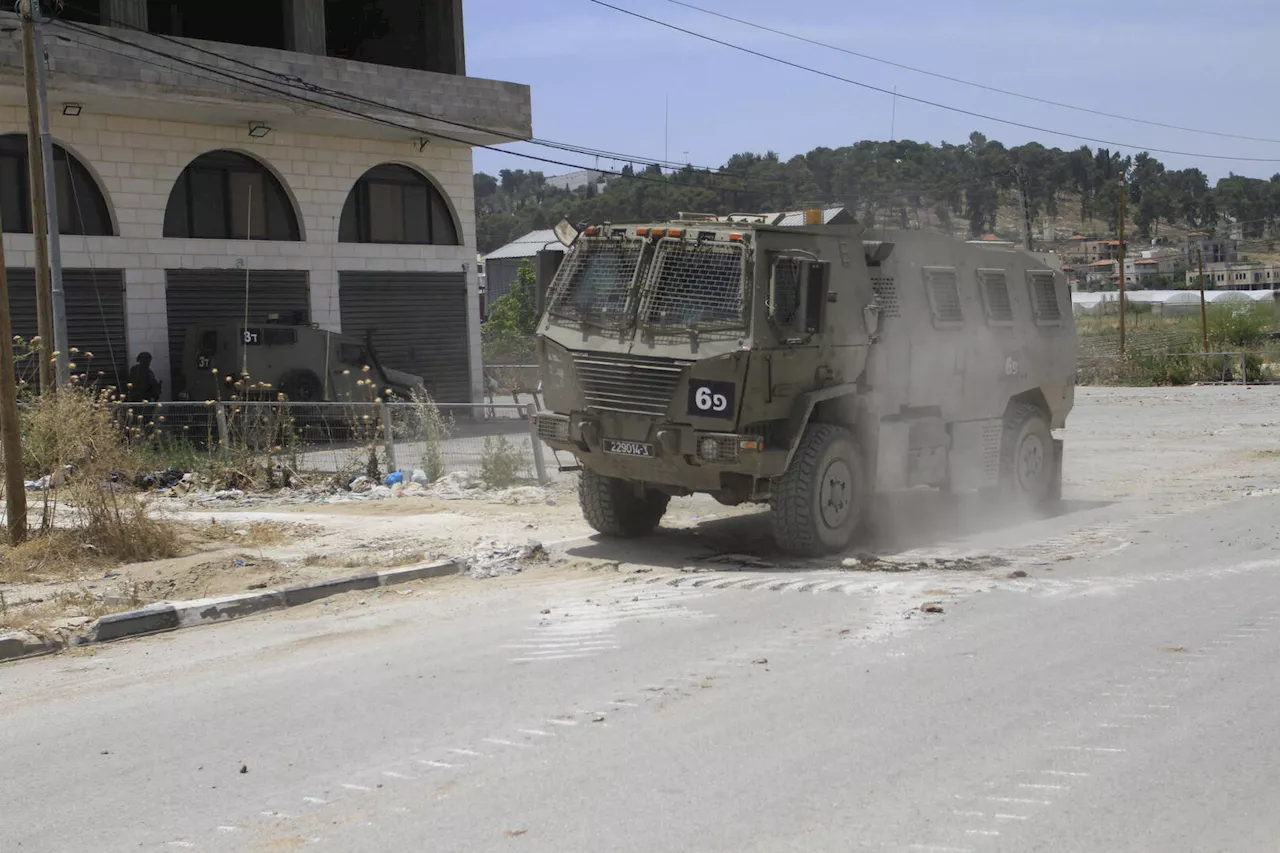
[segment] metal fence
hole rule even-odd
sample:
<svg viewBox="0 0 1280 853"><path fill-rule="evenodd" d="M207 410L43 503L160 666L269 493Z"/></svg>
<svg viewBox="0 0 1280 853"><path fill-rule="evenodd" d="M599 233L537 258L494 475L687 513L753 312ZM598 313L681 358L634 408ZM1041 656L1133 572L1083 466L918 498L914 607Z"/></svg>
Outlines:
<svg viewBox="0 0 1280 853"><path fill-rule="evenodd" d="M1165 351L1136 347L1123 356L1115 352L1081 352L1077 358L1077 376L1081 384L1125 384L1122 379L1140 377L1158 384L1232 384L1247 385L1280 384L1280 351L1221 351L1207 352L1185 349Z"/></svg>
<svg viewBox="0 0 1280 853"><path fill-rule="evenodd" d="M548 483L546 461L551 452L536 436L532 404L492 403L297 403L266 401L118 404L121 425L137 445L151 449L159 459L226 453L270 454L299 472L358 475L372 469L382 472L423 470L432 481L457 472Z"/></svg>

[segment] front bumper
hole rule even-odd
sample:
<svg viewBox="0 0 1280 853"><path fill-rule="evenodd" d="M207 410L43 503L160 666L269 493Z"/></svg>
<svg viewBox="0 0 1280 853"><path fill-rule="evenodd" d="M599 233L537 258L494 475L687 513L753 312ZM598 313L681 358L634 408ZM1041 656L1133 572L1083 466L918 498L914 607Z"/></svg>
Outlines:
<svg viewBox="0 0 1280 853"><path fill-rule="evenodd" d="M721 488L721 475L725 473L749 475L757 477L774 475L769 469L779 454L767 449L762 436L741 433L698 430L688 425L666 423L656 419L628 418L622 422L588 413L539 412L535 417L538 435L549 447L573 453L581 463L606 475L680 487L696 491L715 491ZM653 455L627 455L605 451L605 444L615 440L625 441L629 451L644 449Z"/></svg>

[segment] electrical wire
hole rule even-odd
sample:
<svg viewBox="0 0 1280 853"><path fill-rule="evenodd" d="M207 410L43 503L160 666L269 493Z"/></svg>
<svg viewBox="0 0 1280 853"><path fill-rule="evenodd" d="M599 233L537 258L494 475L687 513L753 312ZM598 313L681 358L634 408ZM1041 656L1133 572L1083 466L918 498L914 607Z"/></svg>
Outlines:
<svg viewBox="0 0 1280 853"><path fill-rule="evenodd" d="M852 56L939 79L1007 96L1097 116L1179 131L1247 141L1280 144L1280 139L1251 136L1184 126L1139 118L1029 95L944 74L856 51L698 6L683 0L667 0L667 2L708 15L766 32Z"/></svg>
<svg viewBox="0 0 1280 853"><path fill-rule="evenodd" d="M988 121L1051 135L1125 149L1202 159L1243 162L1280 163L1280 158L1245 157L1192 152L1138 145L1048 128L1010 119L1006 119L905 94L788 60L638 13L601 0L587 0L594 4L687 35L763 59L833 80L916 103Z"/></svg>
<svg viewBox="0 0 1280 853"><path fill-rule="evenodd" d="M380 102L347 92L318 85L299 76L265 69L250 62L163 34L153 33L141 27L107 18L104 14L101 18L115 28L130 30L167 42L185 50L190 50L246 69L243 73L260 82L274 82L309 92L343 99L356 103L405 115L506 138L512 142L520 142L622 162L639 163L675 170L691 167L697 170L716 171L711 167L655 158L532 137L526 137L503 130L450 119ZM79 23L53 18L54 22L97 37L113 38ZM90 11L71 3L65 3L64 7L83 12ZM114 38L141 49L148 49L137 43ZM178 61L193 62L179 57Z"/></svg>

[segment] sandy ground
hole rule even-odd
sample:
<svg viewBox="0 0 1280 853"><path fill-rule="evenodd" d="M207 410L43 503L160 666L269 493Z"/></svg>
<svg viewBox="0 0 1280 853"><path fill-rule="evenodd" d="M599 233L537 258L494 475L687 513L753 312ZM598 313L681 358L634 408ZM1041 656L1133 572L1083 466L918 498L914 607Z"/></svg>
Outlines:
<svg viewBox="0 0 1280 853"><path fill-rule="evenodd" d="M822 561L797 561L778 554L769 542L767 516L759 507L727 508L704 496L674 500L659 534L639 542L597 542L581 519L573 477L560 477L549 488L525 487L492 494L338 503L292 503L254 498L200 506L172 500L157 505L190 534L192 553L174 559L124 566L76 579L1 585L0 630L19 627L45 634L80 630L100 615L154 601L194 598L349 574L364 570L446 558L484 559L536 540L553 558L528 569L545 579L622 566L692 572L733 566L774 570L846 567L856 554L871 553L909 565L913 559L1010 546L1016 525L1029 520L994 512L975 495L948 497L929 489L878 500L870 537L844 557ZM1067 431L1064 496L1068 505L1058 538L1039 547L1055 559L1069 559L1082 549L1109 547L1114 524L1189 511L1280 485L1280 388L1199 387L1175 389L1079 389Z"/></svg>

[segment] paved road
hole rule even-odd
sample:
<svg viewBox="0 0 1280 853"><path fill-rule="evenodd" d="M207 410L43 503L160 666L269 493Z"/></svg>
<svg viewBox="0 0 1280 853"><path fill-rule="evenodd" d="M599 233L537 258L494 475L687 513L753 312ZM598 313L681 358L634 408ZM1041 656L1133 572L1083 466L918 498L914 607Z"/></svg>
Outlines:
<svg viewBox="0 0 1280 853"><path fill-rule="evenodd" d="M1280 824L1280 685L1273 665L1280 651L1280 497L1264 495L1158 514L1083 504L1074 515L1012 527L993 538L1003 559L896 572L849 571L815 564L792 570L725 566L683 573L678 556L697 531L673 532L668 559L593 571L552 569L483 583L459 580L191 631L0 668L0 850L655 851L1274 851ZM966 551L960 538L932 546L934 556ZM573 546L576 556L599 555L601 545ZM924 601L941 602L944 614L922 612Z"/></svg>

